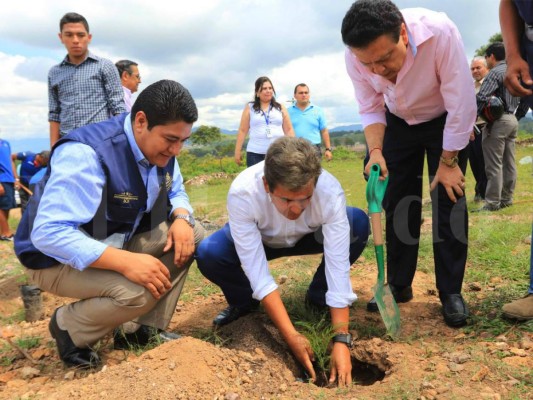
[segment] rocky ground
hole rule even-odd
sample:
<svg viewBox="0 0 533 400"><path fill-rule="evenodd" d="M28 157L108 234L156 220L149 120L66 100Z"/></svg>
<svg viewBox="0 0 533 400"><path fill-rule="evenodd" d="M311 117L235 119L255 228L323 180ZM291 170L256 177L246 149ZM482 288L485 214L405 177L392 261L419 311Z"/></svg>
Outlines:
<svg viewBox="0 0 533 400"><path fill-rule="evenodd" d="M0 313L3 317L0 334L0 399L203 399L219 400L258 399L533 399L533 334L519 325L509 325L508 332L495 334L489 329L452 329L443 324L433 274L418 270L414 284L414 301L400 305L402 320L402 334L395 342L385 339L380 314L369 314L364 307L372 295L372 287L375 281L375 266L361 258L353 267L352 282L359 298L351 313L356 341L352 352L354 385L347 389L316 386L305 381L305 376L263 310L250 315L214 332L210 321L226 304L219 292L208 296L192 296L192 300L179 303L169 330L182 334L184 338L144 351L113 351L110 337L100 343L98 349L103 359L102 368L88 372L65 368L57 357L55 344L48 331L48 322L55 308L72 300L42 293L43 317L35 322L19 322L23 307L19 289L20 276L9 276L10 262L3 263L4 275L0 274ZM498 289L498 279L494 278L490 284L467 283L464 294L471 300L481 299ZM12 243L0 242L0 257L7 257L12 251ZM287 260L280 260L273 264L273 268L281 267ZM190 292L201 291L201 286L189 288ZM284 279L281 290L291 284Z"/></svg>

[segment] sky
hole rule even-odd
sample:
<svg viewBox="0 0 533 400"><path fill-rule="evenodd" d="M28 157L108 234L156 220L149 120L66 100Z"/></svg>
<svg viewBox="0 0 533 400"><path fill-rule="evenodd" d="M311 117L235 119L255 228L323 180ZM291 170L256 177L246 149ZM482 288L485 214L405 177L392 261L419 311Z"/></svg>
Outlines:
<svg viewBox="0 0 533 400"><path fill-rule="evenodd" d="M4 1L0 15L0 137L10 140L33 139L42 144L49 135L48 121L47 74L49 69L65 57L66 52L58 37L60 18L67 12L79 12L88 20L93 37L89 48L94 54L111 60L130 59L138 62L142 81L139 90L161 79L171 79L182 83L193 95L199 110L199 119L196 125L214 125L226 130L237 130L244 105L253 98L255 79L260 76L268 76L274 84L278 101L291 101L295 84L302 82L309 84L312 102L324 109L330 128L360 122L351 82L345 70L344 49L340 33L342 20L353 1L335 0L202 0L188 1L128 0L75 2L62 0L28 0L23 3ZM489 37L500 31L498 16L498 0L396 0L398 8L421 7L444 12L454 21L462 35L468 60L472 57L476 49L487 43Z"/></svg>

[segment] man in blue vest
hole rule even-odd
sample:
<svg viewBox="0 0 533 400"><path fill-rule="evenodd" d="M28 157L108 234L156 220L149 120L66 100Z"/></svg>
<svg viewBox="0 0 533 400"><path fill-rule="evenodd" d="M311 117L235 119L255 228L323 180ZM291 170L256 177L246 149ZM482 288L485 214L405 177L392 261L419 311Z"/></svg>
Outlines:
<svg viewBox="0 0 533 400"><path fill-rule="evenodd" d="M145 345L152 341L168 341L180 336L165 331L175 309L195 248L203 237L203 228L194 222L193 214L176 158L185 142L190 136L193 123L197 120L197 108L189 92L177 82L163 79L149 86L138 97L130 114L125 113L106 121L82 127L61 138L54 147L46 175L38 184L20 223L15 239L15 251L30 278L42 289L60 296L81 299L56 310L50 320L49 329L57 344L60 358L69 366L88 368L97 366L100 361L92 346L110 332L114 330L114 347L120 349L133 345Z"/></svg>
<svg viewBox="0 0 533 400"><path fill-rule="evenodd" d="M510 93L515 96L524 97L529 107L533 106L533 61L533 1L501 0L500 5L500 22L503 39L506 50L506 60L508 65L504 82ZM532 241L530 257L530 280L527 294L522 298L514 301L503 306L503 316L520 321L533 320L533 243Z"/></svg>

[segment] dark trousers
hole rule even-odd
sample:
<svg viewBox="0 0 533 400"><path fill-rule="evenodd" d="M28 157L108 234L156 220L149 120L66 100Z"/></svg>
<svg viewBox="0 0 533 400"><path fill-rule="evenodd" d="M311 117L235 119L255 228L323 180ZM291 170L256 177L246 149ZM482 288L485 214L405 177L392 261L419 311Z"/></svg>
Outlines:
<svg viewBox="0 0 533 400"><path fill-rule="evenodd" d="M226 224L223 228L203 240L196 253L196 259L199 270L208 279L220 287L224 294L228 303L233 306L247 308L258 301L252 299L252 289L250 283L243 270L231 235L229 224ZM367 213L357 208L347 207L347 211L350 228L350 251L349 260L351 265L359 257L367 243L369 231L369 223ZM299 240L294 247L286 248L273 248L263 245L268 260L289 256L324 253L322 229L317 231L306 235ZM326 278L324 256L321 261L314 275L309 288L310 299L316 304L325 305L325 295L328 289Z"/></svg>
<svg viewBox="0 0 533 400"><path fill-rule="evenodd" d="M411 286L416 270L420 236L424 158L426 154L430 182L437 171L442 150L443 132L446 115L418 125L410 126L403 120L387 111L387 126L384 137L383 152L389 172L389 181L383 204L386 214L387 264L387 278L389 283L398 286ZM468 217L465 197L460 197L456 204L450 200L443 186L439 184L431 194L432 205L433 247L437 290L447 294L460 293L463 279L467 255ZM464 175L467 162L467 152L464 150L459 153L459 165Z"/></svg>
<svg viewBox="0 0 533 400"><path fill-rule="evenodd" d="M476 182L475 185L475 195L481 197L483 200L485 197L485 192L487 184L487 177L485 173L485 165L483 156L482 143L482 134L476 134L474 141L469 142L468 149L468 157L472 173Z"/></svg>
<svg viewBox="0 0 533 400"><path fill-rule="evenodd" d="M250 167L264 160L266 155L267 154L260 154L251 152L247 152L246 155L246 161L247 167Z"/></svg>

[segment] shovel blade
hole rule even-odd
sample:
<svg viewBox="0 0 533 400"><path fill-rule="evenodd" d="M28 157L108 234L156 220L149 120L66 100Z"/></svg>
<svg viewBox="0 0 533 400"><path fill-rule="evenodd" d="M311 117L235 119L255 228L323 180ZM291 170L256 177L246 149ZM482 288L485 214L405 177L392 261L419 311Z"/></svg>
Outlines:
<svg viewBox="0 0 533 400"><path fill-rule="evenodd" d="M399 308L388 285L384 285L378 281L378 282L374 287L374 296L380 313L385 325L388 335L394 339L397 337L400 332L401 325Z"/></svg>

